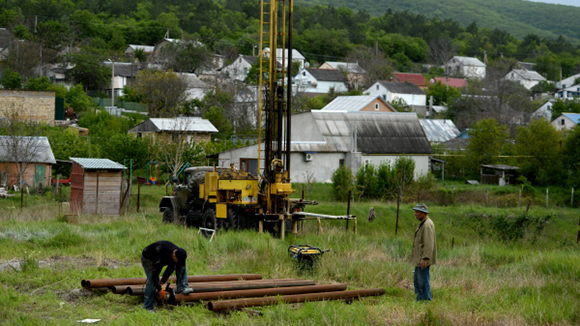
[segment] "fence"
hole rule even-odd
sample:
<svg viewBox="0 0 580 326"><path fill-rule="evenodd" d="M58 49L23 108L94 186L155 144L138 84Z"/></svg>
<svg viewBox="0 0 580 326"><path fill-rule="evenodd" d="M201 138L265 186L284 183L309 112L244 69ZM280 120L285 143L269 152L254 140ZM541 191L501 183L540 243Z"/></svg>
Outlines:
<svg viewBox="0 0 580 326"><path fill-rule="evenodd" d="M141 113L141 112L145 113L148 112L147 107L144 105L139 103L131 102L127 102L123 101L115 100L115 106L122 108L123 108L128 111L133 111ZM109 98L101 98L95 97L97 98L93 98L96 104L103 107L107 106L111 106L112 100Z"/></svg>

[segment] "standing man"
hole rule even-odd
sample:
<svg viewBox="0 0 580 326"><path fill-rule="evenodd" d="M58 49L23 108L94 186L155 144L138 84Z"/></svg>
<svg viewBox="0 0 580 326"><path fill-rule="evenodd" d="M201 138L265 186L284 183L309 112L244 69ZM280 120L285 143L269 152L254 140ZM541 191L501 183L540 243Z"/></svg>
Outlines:
<svg viewBox="0 0 580 326"><path fill-rule="evenodd" d="M414 286L417 301L432 301L432 295L430 285L430 274L429 270L430 266L435 264L437 259L435 228L434 224L431 219L427 216L429 213L426 205L422 204L418 204L413 208L416 218L420 223L415 232L411 259L410 263L415 267L414 274Z"/></svg>
<svg viewBox="0 0 580 326"><path fill-rule="evenodd" d="M163 285L168 279L171 274L176 270L176 284L177 286L176 293L181 294L188 294L194 291L188 287L188 280L185 262L188 253L183 249L168 241L158 241L151 244L143 249L141 259L143 267L147 276L147 282L144 295L144 308L150 311L154 312L155 304L155 292L162 290ZM159 274L164 266L167 266L161 280L159 280Z"/></svg>

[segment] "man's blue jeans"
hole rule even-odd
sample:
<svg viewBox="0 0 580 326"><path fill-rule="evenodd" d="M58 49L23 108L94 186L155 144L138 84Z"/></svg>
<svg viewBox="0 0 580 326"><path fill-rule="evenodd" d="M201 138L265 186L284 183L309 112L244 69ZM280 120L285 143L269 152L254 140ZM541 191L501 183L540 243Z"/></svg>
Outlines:
<svg viewBox="0 0 580 326"><path fill-rule="evenodd" d="M415 267L414 276L414 285L416 297L416 301L432 301L432 295L430 285L430 279L429 266L422 270L421 267Z"/></svg>
<svg viewBox="0 0 580 326"><path fill-rule="evenodd" d="M147 283L145 288L144 299L144 308L148 310L154 310L156 302L155 295L156 290L154 284L152 276L153 272L153 261L152 261L141 256L142 265L146 274L147 278ZM188 280L187 273L185 265L177 266L176 275L177 280L176 282L177 288L177 292L180 292L187 288L188 288Z"/></svg>

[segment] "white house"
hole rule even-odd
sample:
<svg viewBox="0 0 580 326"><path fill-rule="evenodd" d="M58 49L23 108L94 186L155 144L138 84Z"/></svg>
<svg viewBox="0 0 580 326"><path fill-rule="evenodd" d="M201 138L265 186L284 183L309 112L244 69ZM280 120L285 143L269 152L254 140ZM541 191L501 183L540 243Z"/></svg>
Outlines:
<svg viewBox="0 0 580 326"><path fill-rule="evenodd" d="M551 122L552 125L558 130L568 130L573 128L580 120L580 114L576 113L562 113Z"/></svg>
<svg viewBox="0 0 580 326"><path fill-rule="evenodd" d="M127 86L130 87L134 81L140 69L139 65L131 63L119 62L114 62L114 75L112 79L112 88L114 91L115 98L124 95L123 91L123 87ZM105 61L104 65L112 69L113 69L112 61ZM111 87L107 88L107 92L110 97L111 94Z"/></svg>
<svg viewBox="0 0 580 326"><path fill-rule="evenodd" d="M364 95L360 96L338 96L323 108L320 110L327 112L331 111L338 112L379 112L390 113L398 111L380 96Z"/></svg>
<svg viewBox="0 0 580 326"><path fill-rule="evenodd" d="M412 106L426 106L426 93L414 84L407 82L400 82L378 81L366 90L363 93L375 96L381 96L385 100L391 103L400 99L404 100L407 105Z"/></svg>
<svg viewBox="0 0 580 326"><path fill-rule="evenodd" d="M238 58L233 62L229 65L221 68L221 73L228 77L232 80L240 81L244 81L248 74L251 68L251 66L257 62L259 58L252 56L242 55L240 54Z"/></svg>
<svg viewBox="0 0 580 326"><path fill-rule="evenodd" d="M131 129L127 132L135 134L139 137L149 136L155 138L164 136L169 137L176 133L186 135L186 141L191 142L211 141L211 135L219 132L209 120L198 117L178 117L176 118L150 118L142 122Z"/></svg>
<svg viewBox="0 0 580 326"><path fill-rule="evenodd" d="M559 98L567 100L568 99L572 99L576 97L580 97L580 84L577 84L563 89L561 89L554 94L555 98Z"/></svg>
<svg viewBox="0 0 580 326"><path fill-rule="evenodd" d="M542 81L547 80L545 78L535 71L530 71L523 69L514 69L505 76L505 79L508 80L514 81L519 83L527 89L529 90L535 86Z"/></svg>
<svg viewBox="0 0 580 326"><path fill-rule="evenodd" d="M284 49L282 52L282 48L277 48L276 53L277 61L283 64L283 65L286 69L288 65L288 49ZM294 62L298 61L300 63L300 67L303 68L305 63L305 57L298 51L294 49L292 51L292 61ZM266 57L270 58L270 49L271 48L267 47L263 49L263 53Z"/></svg>
<svg viewBox="0 0 580 326"><path fill-rule="evenodd" d="M553 120L552 119L552 111L551 109L555 101L554 99L551 99L545 102L532 113L531 116L532 119L537 118L544 118L549 121Z"/></svg>
<svg viewBox="0 0 580 326"><path fill-rule="evenodd" d="M348 90L346 84L345 85L346 77L338 70L332 70L320 69L304 68L293 78L293 83L298 91L309 93L326 94L330 92L331 88L333 88L335 92L344 92Z"/></svg>
<svg viewBox="0 0 580 326"><path fill-rule="evenodd" d="M561 81L556 81L554 82L554 86L555 88L560 90L574 85L576 84L575 80L580 78L580 74L577 74L566 78Z"/></svg>
<svg viewBox="0 0 580 326"><path fill-rule="evenodd" d="M292 115L292 124L291 161L290 172L292 182L306 182L306 175L312 173L318 182L330 182L332 174L340 165L347 165L356 173L359 168L368 164L378 165L382 162L393 163L398 157L405 156L411 157L415 162L415 177L427 174L429 170L429 156L433 151L415 113L392 113L388 114L360 112L335 112L311 111ZM221 164L226 167L233 163L236 168L255 173L258 166L258 144L217 153ZM260 153L260 170L264 165L264 154Z"/></svg>
<svg viewBox="0 0 580 326"><path fill-rule="evenodd" d="M199 77L192 73L178 73L178 74L186 84L186 92L185 90L187 100L199 99L203 99L206 93L215 88L209 85L198 78Z"/></svg>
<svg viewBox="0 0 580 326"><path fill-rule="evenodd" d="M481 79L485 78L486 74L486 65L478 59L473 57L455 56L445 64L444 68L448 74L456 76L460 76L470 78L474 78Z"/></svg>

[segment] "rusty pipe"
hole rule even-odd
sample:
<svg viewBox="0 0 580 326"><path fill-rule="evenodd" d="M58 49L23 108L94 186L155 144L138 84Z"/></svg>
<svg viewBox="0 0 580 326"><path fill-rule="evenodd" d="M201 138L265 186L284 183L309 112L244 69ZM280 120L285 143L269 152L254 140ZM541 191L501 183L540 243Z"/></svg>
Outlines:
<svg viewBox="0 0 580 326"><path fill-rule="evenodd" d="M192 293L187 295L179 294L176 295L176 304L182 301L189 302L211 300L244 298L257 297L281 295L287 295L311 293L322 292L345 291L348 285L344 284L332 284L330 285L322 285L304 286L256 289L212 292Z"/></svg>
<svg viewBox="0 0 580 326"><path fill-rule="evenodd" d="M119 279L97 279L81 280L81 286L86 288L103 287L109 287L117 285L129 285L144 284L147 282L147 278L123 278ZM188 282L209 282L222 281L249 280L255 280L262 279L262 276L258 274L228 274L226 275L210 275L188 276ZM176 277L171 277L167 280L171 282L176 282Z"/></svg>
<svg viewBox="0 0 580 326"><path fill-rule="evenodd" d="M288 295L280 297L268 297L248 299L231 300L221 301L212 301L208 303L208 309L215 311L238 309L256 306L273 305L280 302L285 303L299 303L307 301L315 301L332 300L356 298L371 296L383 295L386 290L378 288L380 289L372 289L358 290L344 291L302 294L292 295Z"/></svg>
<svg viewBox="0 0 580 326"><path fill-rule="evenodd" d="M195 292L211 292L230 291L239 290L258 289L282 287L307 286L315 285L315 282L310 280L273 280L271 281L242 281L220 282L189 283L189 287ZM129 286L127 293L131 295L140 295L144 294L146 285ZM170 287L175 289L176 285L172 283Z"/></svg>

